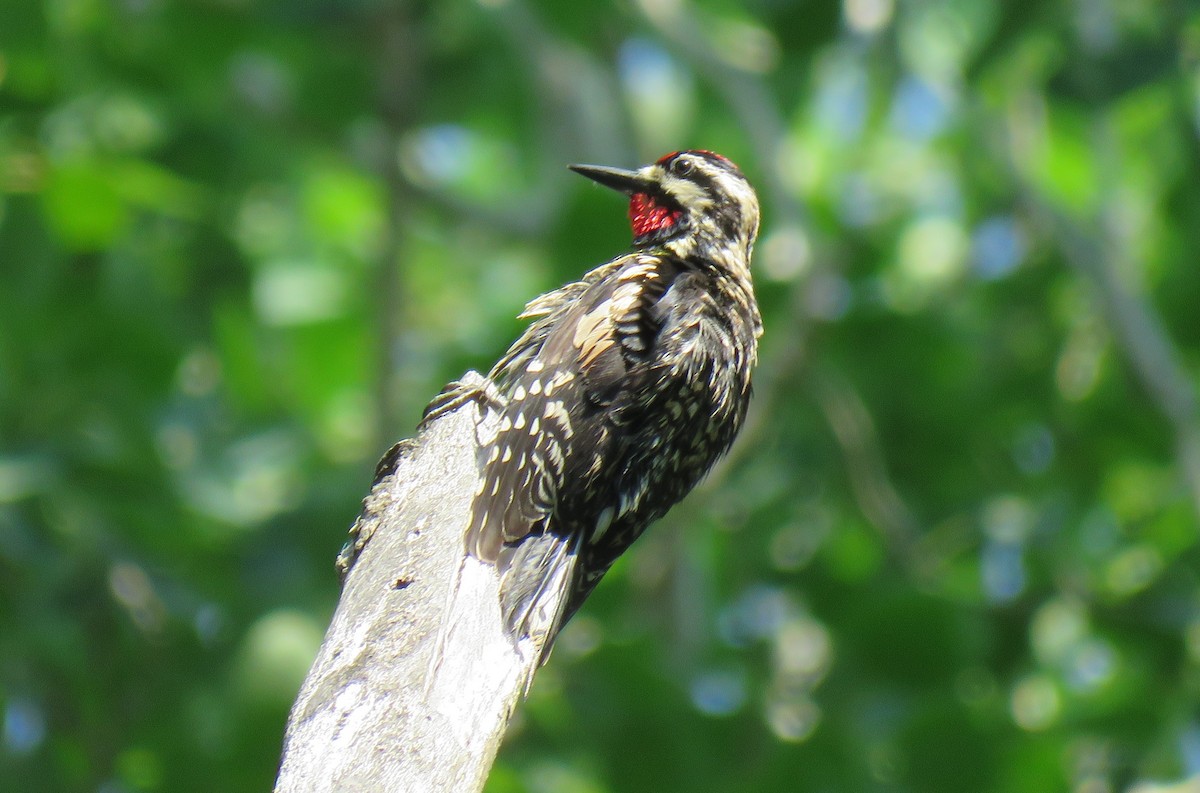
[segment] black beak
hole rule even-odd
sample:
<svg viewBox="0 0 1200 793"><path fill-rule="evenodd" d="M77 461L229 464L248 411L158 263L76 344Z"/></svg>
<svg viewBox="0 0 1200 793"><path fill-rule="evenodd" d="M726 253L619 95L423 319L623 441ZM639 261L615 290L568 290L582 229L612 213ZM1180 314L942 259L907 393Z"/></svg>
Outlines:
<svg viewBox="0 0 1200 793"><path fill-rule="evenodd" d="M568 166L573 171L595 181L600 184L628 195L639 192L650 192L650 186L644 178L634 171L602 166L573 164Z"/></svg>

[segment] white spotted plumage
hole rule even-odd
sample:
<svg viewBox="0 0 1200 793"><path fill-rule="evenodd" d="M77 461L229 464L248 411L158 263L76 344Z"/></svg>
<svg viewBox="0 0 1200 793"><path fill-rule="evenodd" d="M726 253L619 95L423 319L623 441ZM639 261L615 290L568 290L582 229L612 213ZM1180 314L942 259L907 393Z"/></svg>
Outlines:
<svg viewBox="0 0 1200 793"><path fill-rule="evenodd" d="M749 276L749 260L758 225L758 200L738 169L719 155L693 151L672 154L636 172L573 165L581 173L630 194L636 251L592 270L580 280L529 301L521 315L532 323L490 372L489 381L501 397L491 408L499 412L498 434L480 456L484 484L476 497L467 534L467 549L479 559L496 563L503 572L502 611L515 637L543 635L546 646L615 560L644 529L687 493L728 447L744 419L761 324ZM562 607L547 615L541 599L550 581L570 580L572 588ZM634 207L650 214L634 219Z"/></svg>

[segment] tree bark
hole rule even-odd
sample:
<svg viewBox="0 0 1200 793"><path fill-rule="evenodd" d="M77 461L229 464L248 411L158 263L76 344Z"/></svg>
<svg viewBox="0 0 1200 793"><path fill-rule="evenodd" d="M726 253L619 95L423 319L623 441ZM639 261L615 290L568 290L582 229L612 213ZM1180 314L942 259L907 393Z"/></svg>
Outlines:
<svg viewBox="0 0 1200 793"><path fill-rule="evenodd" d="M478 791L483 787L512 712L536 670L541 648L517 645L504 631L500 613L496 569L465 554L463 538L472 499L480 482L475 450L495 432L494 423L471 403L428 424L414 441L402 443L396 469L372 487L357 527L365 543L348 576L334 617L289 717L276 793L355 791L425 793ZM482 383L480 376L470 372L464 382Z"/></svg>

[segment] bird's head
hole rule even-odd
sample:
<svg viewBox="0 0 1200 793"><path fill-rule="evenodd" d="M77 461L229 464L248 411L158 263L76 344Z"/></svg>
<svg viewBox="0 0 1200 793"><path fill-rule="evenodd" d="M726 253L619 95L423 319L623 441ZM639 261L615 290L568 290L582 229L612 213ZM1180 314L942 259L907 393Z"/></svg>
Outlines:
<svg viewBox="0 0 1200 793"><path fill-rule="evenodd" d="M747 259L758 231L759 207L756 194L736 165L721 155L702 150L672 152L652 164L633 170L587 165L571 165L572 170L629 196L629 214L636 248L661 247L682 258L697 256L723 258L727 254L739 254L742 260Z"/></svg>

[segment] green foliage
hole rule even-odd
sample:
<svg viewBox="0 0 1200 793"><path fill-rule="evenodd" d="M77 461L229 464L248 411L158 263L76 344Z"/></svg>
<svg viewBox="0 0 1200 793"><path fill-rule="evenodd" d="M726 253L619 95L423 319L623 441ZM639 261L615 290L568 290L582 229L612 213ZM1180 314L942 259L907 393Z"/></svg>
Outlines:
<svg viewBox="0 0 1200 793"><path fill-rule="evenodd" d="M0 779L23 791L250 791L270 788L288 707L338 595L332 562L380 452L411 430L426 399L466 368L486 368L518 331L522 302L618 252L627 234L618 200L565 172L568 161L632 165L683 147L713 148L737 160L760 190L765 216L756 265L766 327L754 415L729 461L629 553L566 632L521 714L488 787L493 793L639 791L1119 791L1194 790L1200 775L1199 419L1196 406L1200 227L1200 13L1186 4L974 0L580 3L491 0L401 4L56 0L0 3Z"/></svg>

